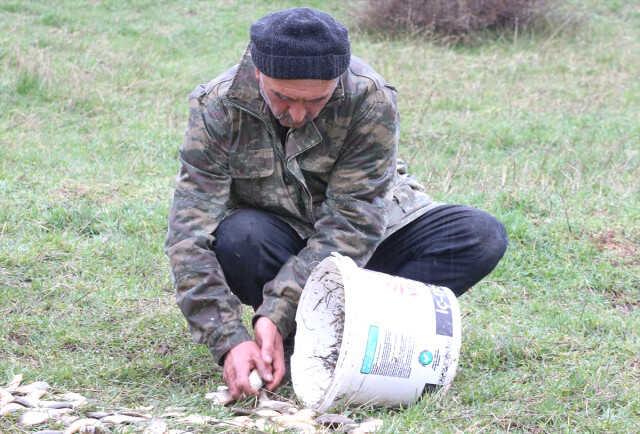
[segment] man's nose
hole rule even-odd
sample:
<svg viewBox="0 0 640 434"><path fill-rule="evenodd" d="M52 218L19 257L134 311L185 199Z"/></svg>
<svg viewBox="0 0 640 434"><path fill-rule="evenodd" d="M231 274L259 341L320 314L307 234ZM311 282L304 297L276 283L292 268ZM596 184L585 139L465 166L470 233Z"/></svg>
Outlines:
<svg viewBox="0 0 640 434"><path fill-rule="evenodd" d="M297 124L302 123L305 119L306 114L306 110L302 104L297 103L295 104L290 105L289 110L289 114L293 122Z"/></svg>

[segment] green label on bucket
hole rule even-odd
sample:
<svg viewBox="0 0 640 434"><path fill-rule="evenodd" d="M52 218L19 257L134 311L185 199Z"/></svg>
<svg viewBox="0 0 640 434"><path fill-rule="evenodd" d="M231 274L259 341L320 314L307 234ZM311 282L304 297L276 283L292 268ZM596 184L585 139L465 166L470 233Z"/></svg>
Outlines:
<svg viewBox="0 0 640 434"><path fill-rule="evenodd" d="M371 373L372 368L374 363L374 359L378 341L379 331L378 326L372 325L369 328L367 342L364 356L360 373L367 374Z"/></svg>
<svg viewBox="0 0 640 434"><path fill-rule="evenodd" d="M419 357L419 361L423 366L427 366L432 363L433 359L433 355L430 351L426 350L420 353Z"/></svg>

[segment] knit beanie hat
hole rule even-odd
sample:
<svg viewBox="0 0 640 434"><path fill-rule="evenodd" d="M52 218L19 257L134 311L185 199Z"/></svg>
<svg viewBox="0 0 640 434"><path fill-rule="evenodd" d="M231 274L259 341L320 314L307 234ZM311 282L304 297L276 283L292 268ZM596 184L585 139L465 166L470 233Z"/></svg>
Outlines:
<svg viewBox="0 0 640 434"><path fill-rule="evenodd" d="M259 71L270 77L278 79L318 79L327 80L336 78L344 72L350 63L350 46L347 29L328 14L309 8L291 8L266 15L251 26L251 45L250 49L253 62Z"/></svg>

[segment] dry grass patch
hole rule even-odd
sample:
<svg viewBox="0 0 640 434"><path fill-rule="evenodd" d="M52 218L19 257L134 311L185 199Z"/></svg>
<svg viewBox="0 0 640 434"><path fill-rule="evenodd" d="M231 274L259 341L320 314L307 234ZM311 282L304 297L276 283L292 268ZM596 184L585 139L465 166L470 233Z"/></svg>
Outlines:
<svg viewBox="0 0 640 434"><path fill-rule="evenodd" d="M449 42L469 42L475 33L488 30L507 30L516 32L533 29L549 29L558 31L574 19L559 19L558 1L554 0L386 0L369 0L360 3L355 12L359 23L364 29L374 33L425 35Z"/></svg>
<svg viewBox="0 0 640 434"><path fill-rule="evenodd" d="M627 264L626 265L640 264L640 250L636 244L629 240L621 236L612 230L608 230L597 235L592 238L596 246L600 251L610 253L613 257L611 261L613 265Z"/></svg>

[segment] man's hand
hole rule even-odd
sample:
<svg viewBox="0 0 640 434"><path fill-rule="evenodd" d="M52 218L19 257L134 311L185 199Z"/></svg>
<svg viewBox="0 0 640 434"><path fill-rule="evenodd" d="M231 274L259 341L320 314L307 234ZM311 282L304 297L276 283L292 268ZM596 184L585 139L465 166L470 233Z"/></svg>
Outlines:
<svg viewBox="0 0 640 434"><path fill-rule="evenodd" d="M285 373L285 369L283 343L283 339L276 326L269 318L262 316L255 322L254 329L256 343L260 348L262 360L269 366L273 374L272 382L263 377L268 382L266 388L272 391L279 385L283 378Z"/></svg>
<svg viewBox="0 0 640 434"><path fill-rule="evenodd" d="M238 399L245 395L256 395L258 391L251 388L249 380L249 374L255 368L263 380L267 382L273 382L274 378L272 372L271 364L263 361L260 348L254 341L246 341L235 346L228 352L224 361L223 374L223 378L229 389L229 392L234 399Z"/></svg>

